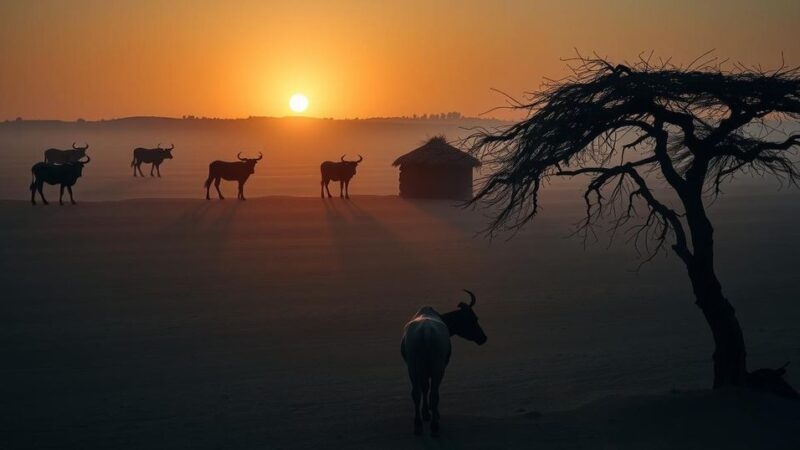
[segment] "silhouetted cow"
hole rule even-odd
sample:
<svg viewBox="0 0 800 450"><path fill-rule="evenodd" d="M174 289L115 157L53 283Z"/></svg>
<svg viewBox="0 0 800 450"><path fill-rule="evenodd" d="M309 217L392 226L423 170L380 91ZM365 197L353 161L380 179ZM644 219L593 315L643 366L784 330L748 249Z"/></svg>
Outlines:
<svg viewBox="0 0 800 450"><path fill-rule="evenodd" d="M43 194L43 184L47 183L51 185L60 184L60 190L59 202L63 206L63 195L65 186L68 190L71 203L76 204L73 197L72 187L76 182L78 178L82 176L82 170L85 164L89 163L90 157L86 154L86 160L70 162L63 164L51 164L40 162L33 165L31 170L33 175L33 180L29 187L31 191L31 202L35 205L35 197L36 191L38 191L44 204L48 204Z"/></svg>
<svg viewBox="0 0 800 450"><path fill-rule="evenodd" d="M81 147L76 147L75 142L72 143L72 149L66 150L62 150L53 148L47 149L44 153L44 162L50 164L63 164L77 161L86 156L86 151L89 147L88 143Z"/></svg>
<svg viewBox="0 0 800 450"><path fill-rule="evenodd" d="M327 192L329 198L332 197L328 186L330 181L340 181L340 197L344 197L349 199L349 185L350 181L355 174L357 165L364 159L359 155L359 161L345 161L343 154L340 162L325 161L320 165L321 177L321 198L325 197L323 189Z"/></svg>
<svg viewBox="0 0 800 450"><path fill-rule="evenodd" d="M476 302L476 297L472 292L465 290L471 297L471 304L459 303L457 310L441 315L430 306L422 307L405 326L401 346L401 354L407 365L409 377L412 385L412 397L415 409L414 434L422 434L422 421L420 417L420 399L422 399L422 419L431 421L431 434L437 435L439 427L439 387L451 355L451 347L450 336L457 335L481 345L488 340L478 323L478 319L472 309ZM427 397L430 389L430 399Z"/></svg>
<svg viewBox="0 0 800 450"><path fill-rule="evenodd" d="M140 175L144 177L141 168L141 163L147 163L151 164L151 170L150 175L152 178L154 169L155 169L159 177L161 177L160 170L160 166L164 159L173 159L171 151L175 148L173 143L170 148L161 148L160 144L155 148L137 148L133 150L133 159L130 166L133 167L133 176L137 177L137 168Z"/></svg>
<svg viewBox="0 0 800 450"><path fill-rule="evenodd" d="M219 187L221 179L238 181L238 199L242 200L246 200L243 192L243 187L250 175L254 173L254 168L256 163L264 157L259 151L259 157L254 159L241 158L241 152L236 156L241 162L234 162L214 161L209 166L209 174L204 186L207 191L206 199L210 200L209 190L213 180L220 199L224 199Z"/></svg>

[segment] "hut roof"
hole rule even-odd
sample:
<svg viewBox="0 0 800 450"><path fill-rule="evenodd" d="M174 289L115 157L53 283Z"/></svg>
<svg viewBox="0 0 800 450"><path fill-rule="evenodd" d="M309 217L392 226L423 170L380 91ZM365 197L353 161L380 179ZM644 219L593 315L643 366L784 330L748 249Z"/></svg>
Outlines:
<svg viewBox="0 0 800 450"><path fill-rule="evenodd" d="M421 165L466 165L472 167L477 167L481 165L480 161L472 156L450 145L444 136L436 136L427 141L425 144L401 156L394 161L392 165L397 166L406 164Z"/></svg>

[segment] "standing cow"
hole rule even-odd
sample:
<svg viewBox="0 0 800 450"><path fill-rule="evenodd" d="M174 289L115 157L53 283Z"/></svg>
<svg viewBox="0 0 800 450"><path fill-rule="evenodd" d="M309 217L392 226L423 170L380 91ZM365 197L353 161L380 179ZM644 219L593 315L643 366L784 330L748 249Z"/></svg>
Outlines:
<svg viewBox="0 0 800 450"><path fill-rule="evenodd" d="M87 154L86 161L82 160L60 164L49 164L42 162L37 163L32 166L33 180L29 187L31 191L31 201L35 206L35 194L38 191L42 201L46 206L48 203L43 194L43 184L47 183L51 185L60 184L60 190L59 203L63 206L63 195L65 186L68 190L71 203L76 204L73 195L72 187L82 175L82 170L85 164L89 163L90 158Z"/></svg>
<svg viewBox="0 0 800 450"><path fill-rule="evenodd" d="M89 147L88 143L81 147L76 147L76 143L73 141L72 149L64 150L53 148L47 149L44 153L44 162L48 164L63 164L71 162L76 162L86 156L86 151Z"/></svg>
<svg viewBox="0 0 800 450"><path fill-rule="evenodd" d="M470 296L471 304L459 303L458 309L441 315L430 306L421 308L405 326L401 346L401 354L407 365L409 377L412 385L412 397L415 409L414 433L418 435L422 433L422 420L431 421L431 435L437 435L439 427L439 387L451 355L451 347L450 336L457 335L481 345L488 341L486 336L478 323L478 318L472 309L476 302L476 297L472 292L465 290ZM422 400L422 419L420 418L420 400Z"/></svg>
<svg viewBox="0 0 800 450"><path fill-rule="evenodd" d="M332 197L328 186L330 181L340 181L340 197L344 197L349 199L349 184L352 178L355 174L357 165L363 161L363 157L359 154L359 160L355 161L345 161L345 155L342 155L340 162L325 161L320 165L321 177L321 197L324 198L326 190L329 198Z"/></svg>
<svg viewBox="0 0 800 450"><path fill-rule="evenodd" d="M173 159L171 151L175 148L173 143L170 148L161 148L160 144L155 148L137 148L133 150L133 159L130 166L133 167L133 176L137 177L137 169L142 178L144 176L141 170L141 164L146 163L151 164L151 169L150 176L153 177L154 168L160 178L160 166L164 159Z"/></svg>
<svg viewBox="0 0 800 450"><path fill-rule="evenodd" d="M214 161L209 166L209 175L204 185L207 191L206 199L210 200L209 192L212 179L220 200L225 200L219 188L221 179L238 181L238 199L242 200L246 200L244 196L243 187L250 175L254 173L254 168L257 162L264 157L259 151L259 157L254 159L242 158L240 152L237 156L239 162Z"/></svg>

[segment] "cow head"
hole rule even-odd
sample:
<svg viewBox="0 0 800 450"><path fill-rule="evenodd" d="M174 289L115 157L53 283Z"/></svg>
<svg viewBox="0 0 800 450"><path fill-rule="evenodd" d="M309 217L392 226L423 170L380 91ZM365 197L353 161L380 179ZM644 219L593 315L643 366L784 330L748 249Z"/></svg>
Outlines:
<svg viewBox="0 0 800 450"><path fill-rule="evenodd" d="M451 334L454 334L471 341L475 342L479 345L483 345L488 339L479 324L477 316L472 309L476 302L476 297L471 291L465 290L469 295L471 299L470 303L468 304L462 302L458 304L458 310L452 312L447 314L447 324L450 329Z"/></svg>
<svg viewBox="0 0 800 450"><path fill-rule="evenodd" d="M174 148L174 144L171 144L170 148L159 148L161 151L162 156L166 159L173 159L173 156L171 152Z"/></svg>
<svg viewBox="0 0 800 450"><path fill-rule="evenodd" d="M82 147L77 147L75 142L73 142L72 147L72 149L76 151L76 155L75 159L79 159L85 156L86 155L86 151L89 147L88 143L87 143Z"/></svg>
<svg viewBox="0 0 800 450"><path fill-rule="evenodd" d="M77 177L83 176L82 175L82 170L85 164L87 164L90 162L90 158L88 155L84 155L86 159L84 160L80 159L69 163L69 166L73 167L74 172Z"/></svg>
<svg viewBox="0 0 800 450"><path fill-rule="evenodd" d="M237 156L238 159L243 162L247 165L249 169L249 173L253 175L254 171L255 164L263 158L263 154L259 151L259 157L250 159L251 158L242 158L241 155L241 151Z"/></svg>
<svg viewBox="0 0 800 450"><path fill-rule="evenodd" d="M356 168L359 163L363 161L363 157L359 154L359 159L356 161L346 161L345 158L346 155L342 155L340 160L346 169L344 170L344 174L348 178L353 176L356 172Z"/></svg>

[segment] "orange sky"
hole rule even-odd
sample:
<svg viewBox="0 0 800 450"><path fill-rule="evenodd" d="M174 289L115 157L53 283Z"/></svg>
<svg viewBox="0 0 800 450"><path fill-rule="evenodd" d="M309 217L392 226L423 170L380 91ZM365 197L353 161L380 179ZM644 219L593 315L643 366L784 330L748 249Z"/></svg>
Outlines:
<svg viewBox="0 0 800 450"><path fill-rule="evenodd" d="M713 48L720 57L772 66L779 64L781 51L789 63L800 63L800 1L681 1L501 1L313 2L219 1L40 1L0 3L0 118L96 119L136 115L242 117L253 115L283 116L291 114L287 102L292 92L306 93L311 103L306 115L335 118L401 115L454 111L472 116L503 103L503 98L489 90L494 87L515 95L539 87L543 76L557 77L565 73L560 58L573 56L573 47L589 54L592 50L615 59L634 58L643 50L684 63Z"/></svg>

